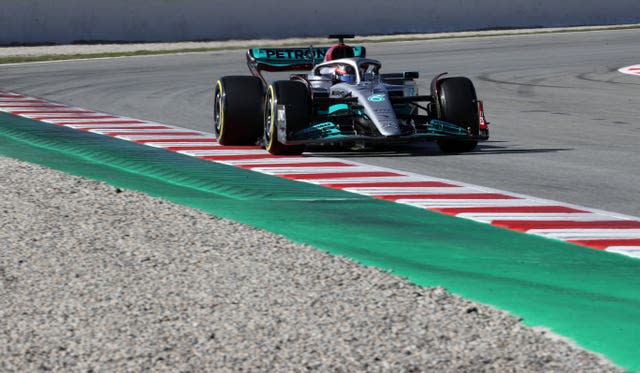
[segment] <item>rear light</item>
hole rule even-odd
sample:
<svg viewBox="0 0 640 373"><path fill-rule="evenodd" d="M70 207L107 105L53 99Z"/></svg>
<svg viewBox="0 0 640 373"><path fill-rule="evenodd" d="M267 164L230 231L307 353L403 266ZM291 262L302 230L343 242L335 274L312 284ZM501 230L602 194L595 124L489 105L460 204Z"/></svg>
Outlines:
<svg viewBox="0 0 640 373"><path fill-rule="evenodd" d="M477 103L478 107L479 119L479 129L482 130L487 130L488 128L488 124L489 124L486 120L485 116L484 111L483 101L478 100Z"/></svg>

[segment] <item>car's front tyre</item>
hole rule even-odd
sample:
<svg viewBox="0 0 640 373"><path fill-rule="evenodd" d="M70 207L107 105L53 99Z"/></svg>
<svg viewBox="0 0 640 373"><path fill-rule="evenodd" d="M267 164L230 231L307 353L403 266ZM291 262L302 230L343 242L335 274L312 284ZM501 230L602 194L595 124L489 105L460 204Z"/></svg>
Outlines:
<svg viewBox="0 0 640 373"><path fill-rule="evenodd" d="M479 117L476 92L473 84L470 79L463 77L452 77L442 79L439 83L438 98L440 105L440 114L438 119L457 125L465 129L473 136L478 136L479 130ZM477 140L460 140L445 139L436 141L441 150L446 153L455 153L468 152L474 150L477 146Z"/></svg>
<svg viewBox="0 0 640 373"><path fill-rule="evenodd" d="M311 118L311 99L309 91L306 85L300 82L283 80L272 83L267 89L264 111L264 121L263 144L268 152L275 155L295 155L300 154L305 150L305 145L287 145L280 142L277 135L278 106L284 105L285 111L285 115L287 127L286 132L290 133L306 127L309 123Z"/></svg>
<svg viewBox="0 0 640 373"><path fill-rule="evenodd" d="M262 81L258 78L253 76L225 76L216 82L213 99L213 120L214 134L221 145L256 145L262 133L262 126L264 95L264 89Z"/></svg>

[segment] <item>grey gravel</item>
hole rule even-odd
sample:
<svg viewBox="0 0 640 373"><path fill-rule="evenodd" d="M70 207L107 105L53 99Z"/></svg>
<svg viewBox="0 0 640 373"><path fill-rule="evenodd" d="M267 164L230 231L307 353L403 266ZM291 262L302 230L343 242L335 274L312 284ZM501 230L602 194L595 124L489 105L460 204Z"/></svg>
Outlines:
<svg viewBox="0 0 640 373"><path fill-rule="evenodd" d="M132 191L0 157L0 243L0 371L83 371L87 372L142 371L353 371L529 372L623 371L603 359L543 330L528 328L504 312L459 298L440 288L420 288L380 270L361 266L341 257L335 257L276 235Z"/></svg>

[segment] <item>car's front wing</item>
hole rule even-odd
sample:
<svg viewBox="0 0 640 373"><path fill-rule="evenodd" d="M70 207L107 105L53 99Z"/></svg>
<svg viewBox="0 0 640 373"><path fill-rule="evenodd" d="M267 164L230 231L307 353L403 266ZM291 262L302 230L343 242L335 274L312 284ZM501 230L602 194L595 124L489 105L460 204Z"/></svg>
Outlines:
<svg viewBox="0 0 640 373"><path fill-rule="evenodd" d="M376 136L348 133L341 131L337 124L329 120L320 122L298 131L292 133L288 133L286 123L285 111L283 107L278 113L277 119L278 139L281 143L289 145L308 144L317 145L322 144L356 142L379 143L394 143L448 139L460 141L480 141L488 139L488 133L481 134L480 136L475 136L471 134L465 129L457 125L440 120L435 119L431 120L425 125L417 127L410 134L398 136L384 136L380 135Z"/></svg>

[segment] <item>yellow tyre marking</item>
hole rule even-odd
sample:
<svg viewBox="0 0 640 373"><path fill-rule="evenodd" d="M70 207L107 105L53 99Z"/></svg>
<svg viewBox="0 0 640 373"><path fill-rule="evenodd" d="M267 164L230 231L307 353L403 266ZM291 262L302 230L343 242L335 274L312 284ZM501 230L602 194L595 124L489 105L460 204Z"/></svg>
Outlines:
<svg viewBox="0 0 640 373"><path fill-rule="evenodd" d="M275 104L275 93L272 85L269 85L267 99L270 97L272 98L270 102L271 110L271 116L269 126L269 142L266 147L266 150L270 152L273 146L274 140L274 136L278 136L277 135L274 130L275 126L275 114L276 116L275 109L276 111Z"/></svg>
<svg viewBox="0 0 640 373"><path fill-rule="evenodd" d="M219 116L220 114L219 123L219 128L218 139L222 138L223 137L224 111L223 104L224 106L223 91L224 93L223 88L221 80L218 80L216 84L218 89L219 89L220 95L220 102L219 109L220 111ZM215 98L215 92L214 94L214 100Z"/></svg>

